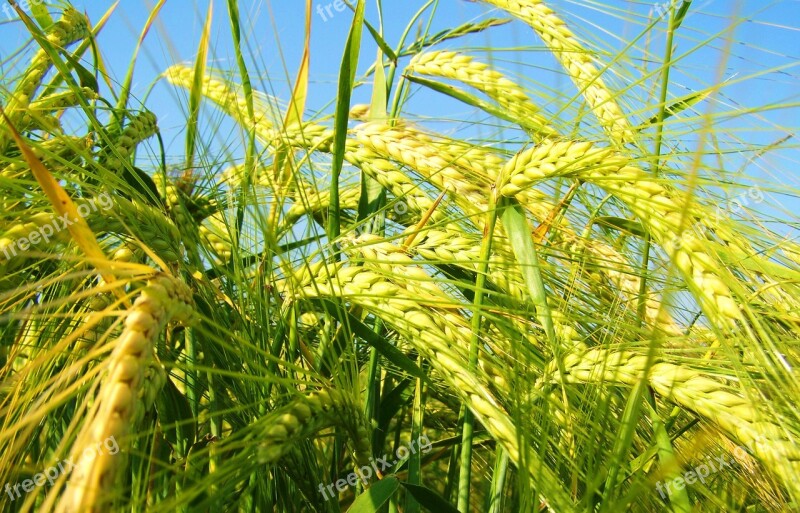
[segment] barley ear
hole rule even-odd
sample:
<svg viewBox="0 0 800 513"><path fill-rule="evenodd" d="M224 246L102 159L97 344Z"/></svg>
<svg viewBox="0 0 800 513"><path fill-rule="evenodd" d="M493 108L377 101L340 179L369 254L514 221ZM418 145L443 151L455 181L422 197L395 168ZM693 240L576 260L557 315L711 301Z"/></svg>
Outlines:
<svg viewBox="0 0 800 513"><path fill-rule="evenodd" d="M593 59L565 23L542 0L484 0L485 2L503 9L532 27L560 62L582 94L611 141L617 145L622 145L634 139L634 133L627 118L615 100L613 94L603 81Z"/></svg>
<svg viewBox="0 0 800 513"><path fill-rule="evenodd" d="M192 294L186 285L166 275L160 274L153 277L141 291L125 319L124 328L105 364L108 370L102 379L95 405L83 423L70 452L70 459L75 465L63 495L59 499L55 511L62 513L107 512L114 497L115 481L119 469L123 467L122 456L118 453L113 454L103 449L112 440L122 452L127 449L140 421L166 379L161 365L154 360L154 342L168 323L174 321L188 323L193 320Z"/></svg>

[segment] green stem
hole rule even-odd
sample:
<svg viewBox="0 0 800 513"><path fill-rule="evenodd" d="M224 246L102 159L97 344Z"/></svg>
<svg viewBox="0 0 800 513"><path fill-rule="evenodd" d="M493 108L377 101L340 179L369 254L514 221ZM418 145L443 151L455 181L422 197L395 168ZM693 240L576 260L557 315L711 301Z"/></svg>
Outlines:
<svg viewBox="0 0 800 513"><path fill-rule="evenodd" d="M490 193L486 227L485 226L481 247L479 267L476 279L476 288L473 303L474 308L471 323L472 333L470 343L468 370L471 374L477 370L484 291L488 271L491 248L497 217L495 192ZM464 412L464 419L462 431L462 447L457 506L459 511L464 512L469 511L472 448L474 425L474 418L471 410L467 407Z"/></svg>
<svg viewBox="0 0 800 513"><path fill-rule="evenodd" d="M497 447L496 452L496 458L492 478L491 491L488 499L489 503L486 509L489 513L499 513L506 510L504 508L505 495L503 493L509 461L508 453L501 447Z"/></svg>
<svg viewBox="0 0 800 513"><path fill-rule="evenodd" d="M662 75L659 103L659 111L657 117L652 167L653 175L658 177L660 169L660 164L663 141L663 125L666 118L667 101L675 28L675 14L674 5L671 5L668 20L667 37ZM651 245L651 237L649 231L645 236L642 263L640 286L637 311L641 327L644 323L646 312L646 299L647 275Z"/></svg>
<svg viewBox="0 0 800 513"><path fill-rule="evenodd" d="M640 417L641 403L645 393L648 388L646 376L654 362L657 343L659 338L655 330L648 347L647 359L644 377L635 387L629 399L622 417L622 429L616 441L609 473L605 484L603 504L609 504L610 495L616 490L617 478L621 468L621 463L629 451L637 424ZM668 21L667 38L661 86L660 105L656 130L655 146L652 164L654 175L658 175L663 137L663 122L666 116L666 104L675 28L675 9L671 2ZM641 271L641 278L637 312L640 324L644 322L646 311L646 301L647 279L651 242L649 232L645 238Z"/></svg>

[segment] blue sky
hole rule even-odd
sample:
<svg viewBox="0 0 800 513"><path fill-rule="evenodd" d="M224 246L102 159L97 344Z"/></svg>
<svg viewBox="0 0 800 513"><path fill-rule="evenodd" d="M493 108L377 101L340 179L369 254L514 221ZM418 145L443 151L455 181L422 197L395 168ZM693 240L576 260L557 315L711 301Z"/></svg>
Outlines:
<svg viewBox="0 0 800 513"><path fill-rule="evenodd" d="M800 121L800 0L763 1L696 0L677 37L677 56L687 53L672 70L670 94L678 97L717 82L721 78L729 81L713 105L699 104L698 112L726 113L730 119L720 124L728 134L749 144L767 144L796 131ZM659 10L657 2L619 0L598 2L555 0L548 3L568 21L575 32L600 52L600 61L611 62L616 54L624 56L618 64L612 64L608 81L619 89L639 80L647 68L652 71L663 53L663 29L643 37L650 14ZM160 123L170 155L179 155L183 144L186 95L160 80L145 99L158 74L172 63L193 61L209 2L168 0L146 41L136 67L133 94L160 116ZM286 100L302 53L305 1L299 0L240 1L249 63L255 87ZM532 91L532 96L551 112L574 112L575 106L551 101L549 91L558 91L561 101L571 98L575 91L534 33L519 21L479 34L441 44L440 49L462 48L487 60L524 83ZM333 0L313 0L311 70L309 112L331 112L344 42L352 18L349 10L337 11ZM99 39L104 61L114 81L123 80L139 34L154 1L122 0ZM491 16L503 18L504 14L481 3L462 0L442 0L432 18L429 9L412 29L412 37L430 23L430 33ZM786 184L796 194L800 187L795 171L800 159L796 137L785 144L786 148L772 152L744 167L753 178ZM456 119L480 122L486 119L463 105L428 94L415 94L407 106L410 114L427 120ZM213 0L211 66L226 70L236 70L224 0ZM394 47L413 14L427 2L419 1L383 0L385 39ZM16 61L7 59L24 40L25 32L16 17L0 13L0 51L4 75ZM229 125L211 114L206 127L222 147L231 144ZM113 2L93 0L73 0L73 4L96 21ZM632 111L640 110L637 99L652 93L650 78L628 92L625 102ZM498 137L499 131L476 124L455 125L461 136ZM374 61L376 48L365 30L360 71ZM367 18L374 25L379 25L375 0L367 0ZM736 171L746 163L748 155L731 156L728 166ZM369 85L356 91L354 102L368 102ZM634 112L633 119L646 120L652 111ZM681 134L682 143L692 145L692 133ZM740 111L757 108L763 112L739 116ZM728 28L736 20L741 21L732 33ZM638 37L631 50L620 52Z"/></svg>

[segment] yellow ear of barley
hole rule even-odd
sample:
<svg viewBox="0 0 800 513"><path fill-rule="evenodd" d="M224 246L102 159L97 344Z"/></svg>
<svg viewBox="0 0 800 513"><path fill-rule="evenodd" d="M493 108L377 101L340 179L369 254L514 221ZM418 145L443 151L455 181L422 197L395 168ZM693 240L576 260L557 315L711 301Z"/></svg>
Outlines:
<svg viewBox="0 0 800 513"><path fill-rule="evenodd" d="M770 471L775 474L795 497L800 497L800 484L796 479L800 472L800 446L781 425L773 420L773 416L763 416L751 401L737 393L721 382L704 376L698 370L661 361L657 361L651 368L647 378L651 386L661 397L690 410L712 422L729 436L758 457ZM545 375L552 376L552 383L558 383L561 377L569 383L622 383L633 386L643 379L647 356L629 351L616 351L605 348L594 348L589 351L569 354L563 360L565 376L560 376L557 363L551 363Z"/></svg>
<svg viewBox="0 0 800 513"><path fill-rule="evenodd" d="M391 159L408 166L421 174L440 189L452 191L455 200L466 212L479 213L484 212L488 206L487 192L491 185L488 177L479 175L455 163L426 137L418 133L399 127L393 127L377 122L361 124L354 129L357 140L366 148L381 157Z"/></svg>
<svg viewBox="0 0 800 513"><path fill-rule="evenodd" d="M562 20L542 0L483 0L505 10L529 25L533 28L560 62L583 95L586 101L605 130L612 142L621 145L633 140L634 134L629 122L608 88L600 77L600 73L589 54Z"/></svg>
<svg viewBox="0 0 800 513"><path fill-rule="evenodd" d="M430 212L434 202L419 186L415 181L399 170L397 165L385 158L379 153L361 145L353 139L347 139L344 158L348 162L359 168L386 188L411 211L418 213ZM285 142L293 147L302 148L308 151L330 152L333 138L333 131L318 125L305 125L300 129L287 131L282 138ZM434 210L431 218L433 222L440 220L444 214L442 209ZM476 158L472 155L476 164L487 161L486 155Z"/></svg>
<svg viewBox="0 0 800 513"><path fill-rule="evenodd" d="M410 274L407 267L403 273L396 272L394 265L406 267L410 259L398 248L390 244L356 245L351 248L363 254L365 267L345 267L343 262L328 266L317 275L313 286L306 286L297 292L298 297L343 297L379 317L398 332L423 355L472 410L491 435L507 450L512 461L518 463L523 459L516 427L513 421L488 388L489 378L481 371L468 371L466 349L469 345L471 328L468 321L458 312L449 308L439 308L453 302L431 281L424 281L420 275L417 279L405 279ZM526 450L524 456L527 468L534 482L554 484L559 482L539 459L535 451ZM542 493L552 494L559 502L567 503L571 501L563 489L552 486Z"/></svg>
<svg viewBox="0 0 800 513"><path fill-rule="evenodd" d="M209 75L205 75L202 80L202 94L217 105L227 114L241 125L246 127L250 126L246 99L235 91L232 83L215 78ZM271 141L274 136L272 119L270 115L272 108L258 98L254 98L255 131L257 136L265 141ZM178 64L168 68L162 75L172 84L183 87L190 91L194 78L194 68Z"/></svg>
<svg viewBox="0 0 800 513"><path fill-rule="evenodd" d="M327 210L330 203L330 191L318 191L309 189L297 195L298 199L287 211L283 219L286 228L302 216ZM340 192L340 208L345 209L357 209L360 196L360 186L342 188Z"/></svg>
<svg viewBox="0 0 800 513"><path fill-rule="evenodd" d="M507 78L501 73L489 68L488 64L475 61L472 57L455 52L445 51L436 51L419 54L414 57L408 67L408 71L421 75L434 76L460 81L479 90L497 102L499 106L513 116L538 126L540 134L544 136L554 136L558 134L550 127L547 119L539 113L539 110L519 85Z"/></svg>
<svg viewBox="0 0 800 513"><path fill-rule="evenodd" d="M123 462L115 460L122 456L101 450L112 440L123 451L130 442L129 435L135 432L135 427L163 384L165 377L160 365L154 361L154 342L169 321L190 322L193 315L191 292L183 283L165 275L157 275L149 281L136 300L125 320L125 326L106 364L109 372L102 379L95 406L83 423L70 453L70 459L75 465L63 495L59 498L56 509L59 513L108 511L108 501L113 500L116 474Z"/></svg>
<svg viewBox="0 0 800 513"><path fill-rule="evenodd" d="M730 274L723 271L698 238L681 237L682 218L685 210L683 202L665 187L653 181L644 171L631 165L629 160L610 149L594 147L590 142L572 141L546 142L517 154L504 167L499 180L501 195L513 196L541 180L556 176L575 176L599 186L620 199L647 227L658 244L662 246L693 289L704 312L717 326L730 327L733 321L743 318L727 282L736 282ZM704 218L690 208L688 214L691 220Z"/></svg>

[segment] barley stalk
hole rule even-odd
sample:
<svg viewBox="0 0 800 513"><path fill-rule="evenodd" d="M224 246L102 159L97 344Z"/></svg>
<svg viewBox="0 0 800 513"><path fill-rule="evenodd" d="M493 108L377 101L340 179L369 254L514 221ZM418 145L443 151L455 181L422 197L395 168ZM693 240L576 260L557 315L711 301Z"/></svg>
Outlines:
<svg viewBox="0 0 800 513"><path fill-rule="evenodd" d="M488 3L505 10L532 27L560 62L585 99L612 142L621 145L634 140L634 134L625 115L615 100L613 94L604 83L592 58L565 23L542 0L483 0Z"/></svg>
<svg viewBox="0 0 800 513"><path fill-rule="evenodd" d="M125 319L125 326L120 336L114 343L114 349L104 364L109 369L101 382L95 406L84 421L70 453L70 458L75 464L66 489L55 510L62 513L106 511L114 489L117 470L122 466L120 461L115 461L115 455L96 450L105 440L114 439L122 448L130 443L129 435L136 433L135 429L166 379L162 368L154 359L154 346L156 339L168 323L173 321L187 323L193 319L192 294L186 285L166 275L160 274L150 279L137 298Z"/></svg>

